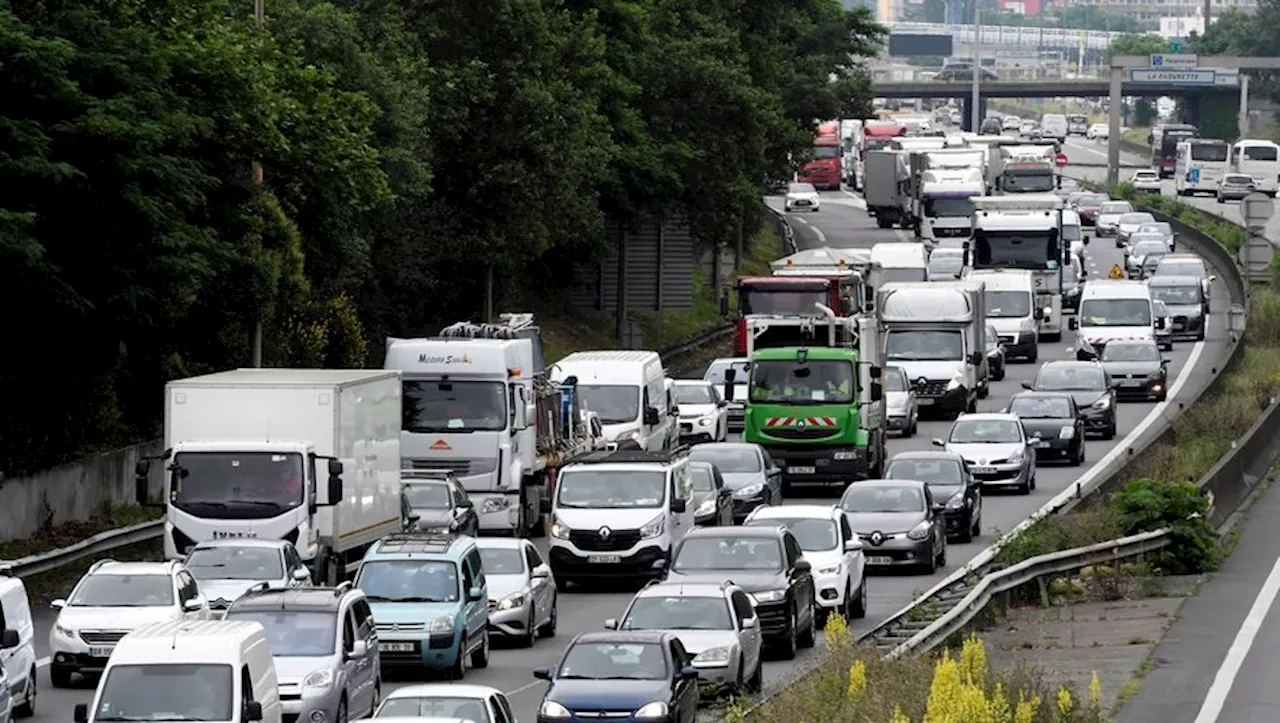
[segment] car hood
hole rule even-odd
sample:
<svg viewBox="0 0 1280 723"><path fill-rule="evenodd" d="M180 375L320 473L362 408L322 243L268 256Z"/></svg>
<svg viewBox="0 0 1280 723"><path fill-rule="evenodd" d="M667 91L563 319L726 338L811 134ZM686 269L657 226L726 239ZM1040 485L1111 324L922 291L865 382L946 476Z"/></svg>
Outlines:
<svg viewBox="0 0 1280 723"><path fill-rule="evenodd" d="M317 670L332 668L334 664L334 656L274 656L273 661L279 685L298 685L311 673Z"/></svg>
<svg viewBox="0 0 1280 723"><path fill-rule="evenodd" d="M969 463L983 465L995 461L1006 460L1015 453L1025 448L1025 445L1018 443L948 443L946 447L947 451L959 454Z"/></svg>
<svg viewBox="0 0 1280 723"><path fill-rule="evenodd" d="M787 586L787 579L781 572L764 570L701 570L682 572L673 569L665 579L670 582L695 584L700 583L708 583L718 585L727 580L731 580L748 593L779 589Z"/></svg>
<svg viewBox="0 0 1280 723"><path fill-rule="evenodd" d="M808 200L813 201L817 200L819 196L816 192L806 192L802 193L787 193L787 200Z"/></svg>
<svg viewBox="0 0 1280 723"><path fill-rule="evenodd" d="M869 534L877 531L888 534L907 532L920 524L925 518L925 514L922 510L915 512L845 512L846 516L852 529L858 534Z"/></svg>
<svg viewBox="0 0 1280 723"><path fill-rule="evenodd" d="M722 476L727 487L732 490L737 490L752 484L762 484L765 480L763 472L744 472L726 473L722 472Z"/></svg>
<svg viewBox="0 0 1280 723"><path fill-rule="evenodd" d="M74 630L132 630L144 624L176 619L181 617L176 606L156 607L89 607L69 606L62 609L57 619L57 625Z"/></svg>
<svg viewBox="0 0 1280 723"><path fill-rule="evenodd" d="M1160 371L1160 364L1155 362L1141 361L1138 362L1112 361L1103 362L1103 367L1109 374L1142 375L1154 374Z"/></svg>
<svg viewBox="0 0 1280 723"><path fill-rule="evenodd" d="M906 408L909 402L910 393L906 392L885 392L884 396L886 407L890 409L900 410Z"/></svg>
<svg viewBox="0 0 1280 723"><path fill-rule="evenodd" d="M651 702L668 700L670 682L665 680L583 680L558 678L552 683L545 696L545 700L555 701L572 710L582 708L587 709L624 710L633 711Z"/></svg>
<svg viewBox="0 0 1280 723"><path fill-rule="evenodd" d="M556 507L554 514L559 520L571 529L594 531L606 526L615 530L637 530L663 514L663 507L641 508L570 508Z"/></svg>
<svg viewBox="0 0 1280 723"><path fill-rule="evenodd" d="M380 624L390 624L405 623L416 624L427 623L438 617L456 615L460 607L460 602L420 603L402 603L369 601L374 619Z"/></svg>
<svg viewBox="0 0 1280 723"><path fill-rule="evenodd" d="M727 647L736 643L737 636L735 632L730 630L671 630L670 632L677 636L689 654L695 656L707 650L719 647Z"/></svg>
<svg viewBox="0 0 1280 723"><path fill-rule="evenodd" d="M488 593L488 599L495 602L516 593L525 593L528 589L528 584L524 574L486 574L486 581Z"/></svg>
<svg viewBox="0 0 1280 723"><path fill-rule="evenodd" d="M269 587L274 588L284 587L282 581L278 580L263 581L259 580L227 579L216 579L214 580L199 580L198 584L200 592L213 607L214 603L219 603L218 607L225 607L239 598L251 587L262 582L267 582Z"/></svg>
<svg viewBox="0 0 1280 723"><path fill-rule="evenodd" d="M683 419L694 419L703 417L713 414L717 409L716 404L678 404L679 416Z"/></svg>
<svg viewBox="0 0 1280 723"><path fill-rule="evenodd" d="M1116 224L1122 214L1098 213L1097 216L1097 221L1100 223L1104 223L1112 225Z"/></svg>
<svg viewBox="0 0 1280 723"><path fill-rule="evenodd" d="M908 377L908 381L913 384L922 377L929 380L950 380L958 374L963 374L967 368L962 360L944 361L926 361L892 360L889 364L903 368Z"/></svg>
<svg viewBox="0 0 1280 723"><path fill-rule="evenodd" d="M1029 332L1034 330L1034 326L1030 321L1030 317L988 317L988 323L996 330L997 334L1004 334L1015 335L1021 333Z"/></svg>
<svg viewBox="0 0 1280 723"><path fill-rule="evenodd" d="M433 508L412 508L412 514L418 516L417 526L424 529L447 526L452 523L454 519L451 510L444 510Z"/></svg>

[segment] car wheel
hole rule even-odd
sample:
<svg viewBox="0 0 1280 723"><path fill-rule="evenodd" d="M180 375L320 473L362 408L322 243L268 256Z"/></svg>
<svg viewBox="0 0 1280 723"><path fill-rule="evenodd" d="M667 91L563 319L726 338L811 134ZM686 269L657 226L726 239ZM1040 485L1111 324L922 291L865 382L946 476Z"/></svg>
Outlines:
<svg viewBox="0 0 1280 723"><path fill-rule="evenodd" d="M1117 434L1117 426L1116 422L1113 418L1106 432L1104 433L1103 438L1105 440L1111 440L1115 438Z"/></svg>
<svg viewBox="0 0 1280 723"><path fill-rule="evenodd" d="M943 537L941 549L936 558L936 568L944 568L947 563L947 552L945 538L945 534Z"/></svg>
<svg viewBox="0 0 1280 723"><path fill-rule="evenodd" d="M815 611L815 619L814 626L815 628L824 630L831 615L832 609L823 607L818 607Z"/></svg>
<svg viewBox="0 0 1280 723"><path fill-rule="evenodd" d="M1030 352L1027 356L1027 362L1031 364L1037 363L1038 359L1038 344L1032 347Z"/></svg>
<svg viewBox="0 0 1280 723"><path fill-rule="evenodd" d="M25 699L22 704L14 708L13 713L14 717L30 717L35 715L38 689L37 669L32 666L26 685L26 694Z"/></svg>
<svg viewBox="0 0 1280 723"><path fill-rule="evenodd" d="M471 654L471 667L478 669L488 668L490 656L490 638L487 628L482 634L482 642L480 648L475 651Z"/></svg>
<svg viewBox="0 0 1280 723"><path fill-rule="evenodd" d="M558 592L566 592L570 584L570 580L566 578L560 577L556 577L555 584Z"/></svg>
<svg viewBox="0 0 1280 723"><path fill-rule="evenodd" d="M856 592L855 598L851 607L849 615L850 619L860 619L865 618L868 609L866 580L864 571L863 579L859 587Z"/></svg>
<svg viewBox="0 0 1280 723"><path fill-rule="evenodd" d="M778 645L778 655L780 659L787 660L791 660L796 657L798 646L797 642L798 630L798 620L793 608L789 627L783 639Z"/></svg>
<svg viewBox="0 0 1280 723"><path fill-rule="evenodd" d="M556 631L558 619L558 596L553 596L551 604L551 610L548 622L539 628L540 635L545 638L551 638L556 635Z"/></svg>
<svg viewBox="0 0 1280 723"><path fill-rule="evenodd" d="M1027 481L1019 485L1017 489L1017 493L1021 495L1029 495L1033 488L1033 484L1032 480L1029 476Z"/></svg>
<svg viewBox="0 0 1280 723"><path fill-rule="evenodd" d="M815 645L816 633L815 629L817 616L816 611L816 606L811 601L809 620L805 627L797 637L797 644L799 648L811 648Z"/></svg>
<svg viewBox="0 0 1280 723"><path fill-rule="evenodd" d="M1079 442L1077 453L1073 462L1073 466L1082 466L1086 460L1086 446L1083 437L1082 437Z"/></svg>
<svg viewBox="0 0 1280 723"><path fill-rule="evenodd" d="M335 716L335 723L348 723L349 718L348 713L348 704L344 693L344 697L340 700Z"/></svg>
<svg viewBox="0 0 1280 723"><path fill-rule="evenodd" d="M520 646L526 648L530 648L534 646L537 634L536 617L536 606L531 602L530 606L531 608L526 627L526 633L520 640Z"/></svg>
<svg viewBox="0 0 1280 723"><path fill-rule="evenodd" d="M972 522L973 514L971 510L969 517L966 521L965 529L957 536L957 541L961 543L967 543L971 542L973 538L972 529Z"/></svg>
<svg viewBox="0 0 1280 723"><path fill-rule="evenodd" d="M72 671L64 667L56 666L50 666L49 672L51 685L55 688L67 688L71 687Z"/></svg>

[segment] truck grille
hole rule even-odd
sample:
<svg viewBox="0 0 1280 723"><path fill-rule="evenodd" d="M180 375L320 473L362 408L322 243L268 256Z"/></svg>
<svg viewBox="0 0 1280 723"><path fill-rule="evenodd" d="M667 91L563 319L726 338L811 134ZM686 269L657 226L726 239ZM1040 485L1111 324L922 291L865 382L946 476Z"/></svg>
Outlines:
<svg viewBox="0 0 1280 723"><path fill-rule="evenodd" d="M945 380L929 380L921 378L912 382L913 388L919 396L934 397L941 397L945 392L949 381Z"/></svg>
<svg viewBox="0 0 1280 723"><path fill-rule="evenodd" d="M580 550L590 552L605 552L626 550L632 547L640 541L641 537L639 530L611 530L607 536L602 536L598 530L572 530L570 534L570 542Z"/></svg>
<svg viewBox="0 0 1280 723"><path fill-rule="evenodd" d="M471 464L469 460L461 459L439 460L413 459L411 462L411 469L417 470L440 471L445 471L452 472L459 475L465 475L469 473L471 469Z"/></svg>
<svg viewBox="0 0 1280 723"><path fill-rule="evenodd" d="M85 643L91 645L114 645L126 635L128 631L100 631L80 631L80 637Z"/></svg>
<svg viewBox="0 0 1280 723"><path fill-rule="evenodd" d="M767 430L767 435L771 438L793 440L817 440L837 436L841 433L838 428L833 428L781 429L773 428Z"/></svg>

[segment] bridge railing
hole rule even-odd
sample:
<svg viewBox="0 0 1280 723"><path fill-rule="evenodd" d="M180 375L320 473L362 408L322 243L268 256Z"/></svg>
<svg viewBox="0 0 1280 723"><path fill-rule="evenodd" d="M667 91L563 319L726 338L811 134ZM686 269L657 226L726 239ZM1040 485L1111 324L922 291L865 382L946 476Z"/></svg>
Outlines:
<svg viewBox="0 0 1280 723"><path fill-rule="evenodd" d="M1124 33L1096 30L1086 30L1069 28L992 26L984 25L981 29L981 44L988 47L1025 48L1078 49L1082 44L1088 50L1104 50L1108 48L1112 40ZM952 35L957 44L972 44L975 40L975 25L894 22L885 24L894 33L907 34Z"/></svg>

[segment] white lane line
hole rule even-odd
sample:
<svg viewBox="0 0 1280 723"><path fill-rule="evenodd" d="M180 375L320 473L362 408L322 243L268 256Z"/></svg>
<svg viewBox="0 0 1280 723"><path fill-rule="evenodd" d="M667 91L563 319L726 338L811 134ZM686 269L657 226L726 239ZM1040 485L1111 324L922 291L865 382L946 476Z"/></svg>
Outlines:
<svg viewBox="0 0 1280 723"><path fill-rule="evenodd" d="M792 215L791 220L806 226L809 223L805 219Z"/></svg>
<svg viewBox="0 0 1280 723"><path fill-rule="evenodd" d="M858 208L865 211L867 206L864 198L852 192L842 188L841 192L853 200L853 205Z"/></svg>
<svg viewBox="0 0 1280 723"><path fill-rule="evenodd" d="M826 239L824 234L820 228L815 225L811 227L812 234L813 233L820 244L825 245L826 243Z"/></svg>
<svg viewBox="0 0 1280 723"><path fill-rule="evenodd" d="M506 691L504 694L508 697L513 697L519 694L527 691L539 685L545 681L537 680L526 684L510 691Z"/></svg>
<svg viewBox="0 0 1280 723"><path fill-rule="evenodd" d="M1280 591L1280 559L1277 560L1240 628L1207 694L1194 723L1216 723L1225 704L1236 677L1243 665L1254 641Z"/></svg>

